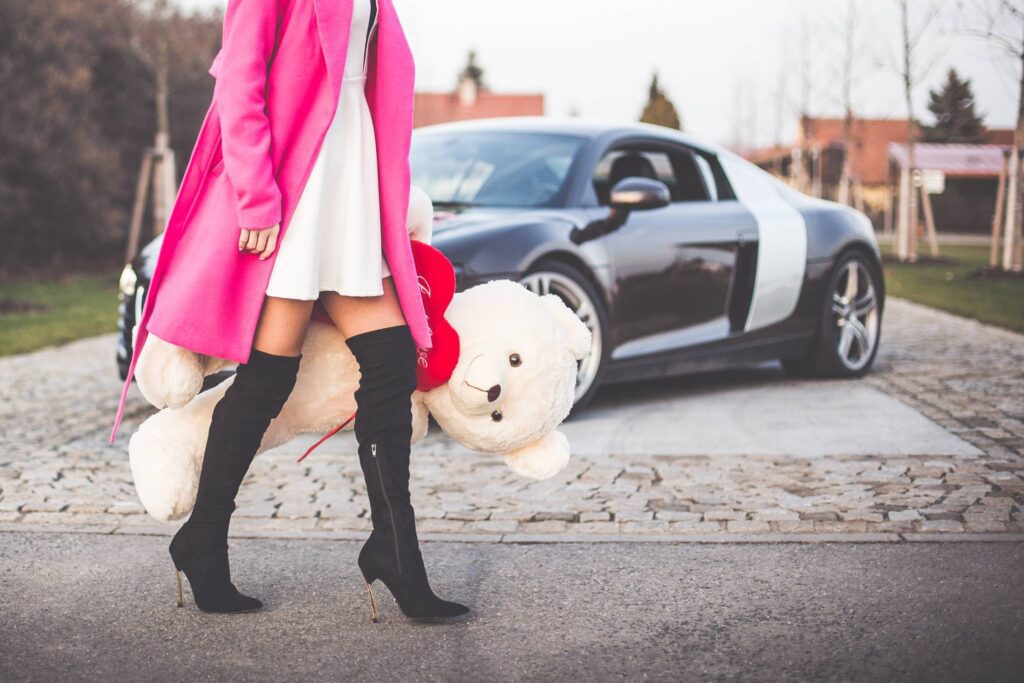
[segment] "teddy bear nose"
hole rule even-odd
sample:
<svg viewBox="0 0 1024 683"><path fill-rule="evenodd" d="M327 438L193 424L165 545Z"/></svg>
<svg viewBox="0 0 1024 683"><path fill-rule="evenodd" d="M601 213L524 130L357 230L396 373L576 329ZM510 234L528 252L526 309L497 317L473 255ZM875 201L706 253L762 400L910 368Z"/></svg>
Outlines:
<svg viewBox="0 0 1024 683"><path fill-rule="evenodd" d="M494 402L499 397L501 390L500 384L495 384L487 390L487 394L488 402Z"/></svg>

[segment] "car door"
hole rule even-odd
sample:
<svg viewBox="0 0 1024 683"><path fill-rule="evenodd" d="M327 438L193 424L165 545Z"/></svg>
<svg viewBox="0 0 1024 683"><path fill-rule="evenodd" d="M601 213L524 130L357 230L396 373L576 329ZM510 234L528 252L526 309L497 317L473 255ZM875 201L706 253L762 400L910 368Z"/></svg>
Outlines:
<svg viewBox="0 0 1024 683"><path fill-rule="evenodd" d="M657 177L669 187L672 202L664 208L632 212L623 227L608 236L605 246L614 285L610 314L613 360L671 351L724 338L741 328L745 316L744 299L748 281L747 253L756 248L757 228L753 218L733 197L716 158L688 147L664 142L631 143L608 150L595 169L595 188L600 202L607 205L607 194L615 178L608 177L618 157L625 154L642 154L649 162Z"/></svg>

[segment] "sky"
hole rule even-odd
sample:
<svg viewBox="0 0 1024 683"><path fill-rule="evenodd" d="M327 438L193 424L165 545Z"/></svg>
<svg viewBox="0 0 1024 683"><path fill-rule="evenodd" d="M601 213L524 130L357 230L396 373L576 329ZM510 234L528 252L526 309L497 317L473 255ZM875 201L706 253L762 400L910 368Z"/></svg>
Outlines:
<svg viewBox="0 0 1024 683"><path fill-rule="evenodd" d="M803 82L809 83L809 109L813 115L840 116L843 110L840 90L844 19L849 0L457 0L393 0L417 64L416 90L451 90L471 48L476 50L486 83L496 92L544 92L548 114L635 121L643 109L653 71L680 112L686 131L711 142L750 147L793 141ZM990 44L967 34L963 27L984 26L980 0L936 0L943 12L921 41L919 62L927 73L914 94L916 115L928 122L928 90L943 81L951 65L971 80L980 109L990 127L1012 127L1016 120L1019 65ZM861 116L905 118L906 114L901 82L891 65L898 58L898 17L895 0L852 0L860 16L853 93L854 111ZM175 0L186 8L204 10L226 6L226 0ZM922 8L933 0L911 0L911 7Z"/></svg>

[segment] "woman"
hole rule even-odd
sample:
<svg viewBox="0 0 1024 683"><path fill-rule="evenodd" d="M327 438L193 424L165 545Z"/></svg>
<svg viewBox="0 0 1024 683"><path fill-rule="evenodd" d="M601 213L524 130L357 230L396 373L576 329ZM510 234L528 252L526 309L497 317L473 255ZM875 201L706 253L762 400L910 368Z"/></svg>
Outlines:
<svg viewBox="0 0 1024 683"><path fill-rule="evenodd" d="M258 610L263 603L238 591L230 580L226 538L235 497L270 421L277 416L295 384L304 337L315 300L321 301L360 365L355 431L374 527L358 558L377 620L371 584L380 578L406 615L413 618L444 618L468 613L468 607L436 597L430 588L419 549L409 491L411 395L416 385L417 348L432 348L406 230L414 64L391 0L228 0L222 48L210 71L217 78L213 99L172 212L139 327L118 420L139 353L149 331L171 343L239 363L237 374L213 412L194 511L170 544L181 605L181 571L185 574L202 611L234 613Z"/></svg>

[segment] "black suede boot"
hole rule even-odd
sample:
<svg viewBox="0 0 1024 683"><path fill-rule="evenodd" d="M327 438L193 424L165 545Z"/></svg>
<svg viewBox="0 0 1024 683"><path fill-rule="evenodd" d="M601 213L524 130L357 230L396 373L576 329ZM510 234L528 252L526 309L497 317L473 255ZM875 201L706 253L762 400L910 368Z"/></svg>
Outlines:
<svg viewBox="0 0 1024 683"><path fill-rule="evenodd" d="M410 445L412 433L411 396L416 387L417 351L408 326L403 324L354 335L346 340L360 367L360 382L355 394L357 408L354 430L359 445L358 452L368 494L373 529L357 560L370 594L373 621L378 620L371 584L379 578L392 593L403 614L413 619L438 619L462 615L470 610L466 606L438 598L430 588L419 546L409 488Z"/></svg>
<svg viewBox="0 0 1024 683"><path fill-rule="evenodd" d="M227 536L231 516L235 508L235 497L271 421L279 414L294 386L301 357L279 356L252 349L248 363L239 365L234 380L214 409L198 486L196 501L191 516L172 539L170 551L176 570L178 605L182 607L181 572L187 577L197 605L204 612L235 613L253 611L262 607L261 601L240 593L231 582L228 558Z"/></svg>

